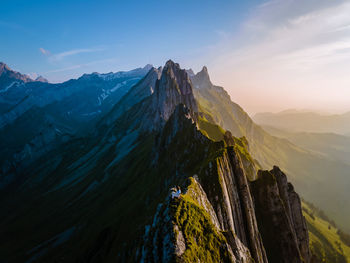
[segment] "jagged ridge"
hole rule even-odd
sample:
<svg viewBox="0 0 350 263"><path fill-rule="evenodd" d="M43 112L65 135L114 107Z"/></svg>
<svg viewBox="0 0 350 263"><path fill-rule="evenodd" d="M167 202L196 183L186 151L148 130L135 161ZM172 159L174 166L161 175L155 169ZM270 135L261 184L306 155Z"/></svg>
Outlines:
<svg viewBox="0 0 350 263"><path fill-rule="evenodd" d="M201 114L193 93L193 85L185 70L180 69L178 64L168 61L160 75L154 70L150 82L147 76L129 92L135 92L143 87L150 90L135 98L131 107L120 107L126 111L107 125L103 124L90 138L69 141L60 148L62 155L53 168L47 169L56 153L52 152L34 164L21 189L7 199L6 207L15 207L20 200L26 200L31 209L21 208L12 213L9 208L2 222L8 228L0 233L4 237L20 227L32 235L30 241L24 237L19 246L24 253L14 254L17 240L1 240L0 244L10 262L33 260L44 262L65 258L68 262L129 262L142 261L147 262L181 260L187 262L200 261L267 262L271 259L265 251L265 246L270 240L260 234L261 228L255 214L256 206L248 178L256 166L247 149L248 142L243 138L239 139L232 137L230 133L223 133L220 141L216 142L207 137L212 131L204 130L209 126L222 131L218 124L199 126ZM180 200L169 200L168 189L178 184L185 192ZM42 221L47 222L46 226L33 233L33 224L38 227ZM289 242L283 235L281 242ZM38 204L44 198L49 201ZM31 218L24 222L20 218ZM66 239L61 238L69 233ZM79 248L73 245L79 243Z"/></svg>

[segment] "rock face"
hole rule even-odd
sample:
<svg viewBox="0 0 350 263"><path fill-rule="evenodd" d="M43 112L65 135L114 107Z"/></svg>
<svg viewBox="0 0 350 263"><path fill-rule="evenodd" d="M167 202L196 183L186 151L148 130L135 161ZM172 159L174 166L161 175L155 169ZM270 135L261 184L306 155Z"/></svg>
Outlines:
<svg viewBox="0 0 350 263"><path fill-rule="evenodd" d="M261 232L265 248L270 262L310 262L309 239L305 220L302 214L300 198L294 190L292 185L288 183L285 174L276 166L270 171L259 171L257 180L252 182L252 186L260 232Z"/></svg>
<svg viewBox="0 0 350 263"><path fill-rule="evenodd" d="M286 176L275 166L273 172L278 174L278 178L272 188L266 188L270 181L270 177L262 176L266 173L260 170L258 179L252 183L253 193L239 154L234 146L235 141L230 134L226 132L225 137L226 142L215 143L210 150L204 150L199 153L205 161L198 169L198 173L191 179L191 183L186 185L186 190L179 200L173 200L169 199L162 204L163 219L159 219L159 212L155 218L151 227L147 228L142 258L142 262L161 262L154 259L150 260L151 255L163 255L166 247L168 263L175 259L186 262L202 261L199 250L204 249L198 242L198 238L203 234L200 230L196 239L197 246L194 248L191 234L185 231L192 223L188 221L182 222L177 216L187 213L195 213L200 219L204 212L210 222L210 228L217 234L215 239L219 247L225 247L227 251L217 255L217 262L302 262L309 262L309 255L307 229L301 213L300 199L287 182ZM177 134L186 131L190 131L189 136L203 145L210 144L209 140L199 133L191 117L190 112L184 105L180 104L175 110L164 129L162 148L171 147L172 141L178 141ZM167 244L171 239L173 245L151 246L150 240L158 240L159 244ZM190 212L186 202L194 203L199 212ZM221 152L213 158L209 158L210 152ZM160 233L167 232L167 237L162 240ZM192 255L193 250L197 251L196 256ZM277 234L268 234L275 231L277 227ZM253 202L254 198L262 203ZM197 151L194 145L191 150ZM279 247L276 253L274 246Z"/></svg>
<svg viewBox="0 0 350 263"><path fill-rule="evenodd" d="M28 76L12 70L4 63L0 62L0 88L1 86L5 87L10 84L14 81L25 83L26 82L32 82L33 80ZM1 91L1 87L0 89Z"/></svg>
<svg viewBox="0 0 350 263"><path fill-rule="evenodd" d="M204 176L203 181L204 187L208 192L209 199L213 205L219 220L221 229L228 232L234 233L244 246L248 248L253 258L257 262L267 262L266 256L257 225L254 208L246 176L240 159L238 155L234 150L231 145L215 162L210 162ZM218 175L218 182L213 184L208 180L213 180Z"/></svg>
<svg viewBox="0 0 350 263"><path fill-rule="evenodd" d="M213 88L213 86L210 80L209 73L208 75L208 70L206 66L204 66L201 71L196 74L191 74L191 80L194 85L194 87L198 89L198 88L203 87Z"/></svg>
<svg viewBox="0 0 350 263"><path fill-rule="evenodd" d="M168 120L170 116L173 112L175 108L178 104L184 104L190 111L191 116L194 117L194 113L198 111L197 103L194 97L192 89L192 84L187 74L186 70L180 68L179 64L172 62L174 61L169 60L164 67L160 79L157 81L154 93L152 97L152 106L153 110L152 115L156 118L154 121L155 126L162 125Z"/></svg>
<svg viewBox="0 0 350 263"><path fill-rule="evenodd" d="M182 143L178 134L185 134L194 141L190 149L195 155L200 155L203 161L197 165L196 175L190 178L190 183L185 184L185 190L178 200L169 198L161 205L161 209L154 218L152 226L146 227L142 257L141 262L171 262L175 260L182 262L212 262L212 257L203 258L200 251L208 249L200 241L203 237L202 229L190 220L202 221L202 216L210 221L210 229L215 233L212 246L211 256L216 254L216 262L309 262L308 233L302 214L299 197L288 182L285 175L276 167L270 173L276 182L269 188L270 177L265 175L264 171L259 171L256 181L249 183L246 168L242 161L242 155L238 152L235 138L228 132L224 134L224 142L212 143L197 130L195 116L190 108L198 109L189 99L179 98L184 94L192 94L181 91L181 84L191 88L172 73L177 70L177 65L169 61L165 67L162 76L156 86L157 93L153 94L158 101L170 100L167 104L157 103L161 117L169 120L164 127L158 147L162 149L161 155L166 155L167 150L171 152L174 142ZM196 81L210 82L205 67ZM192 227L199 227L194 236L187 230ZM181 219L184 214L192 214L183 221ZM205 148L198 150L198 144ZM167 117L169 112L173 112L170 118ZM160 255L168 255L160 260ZM174 110L172 106L180 103ZM180 180L174 176L171 180ZM249 163L249 157L244 160ZM174 158L178 159L177 152ZM187 167L184 162L182 166Z"/></svg>
<svg viewBox="0 0 350 263"><path fill-rule="evenodd" d="M130 109L136 104L140 102L154 93L155 88L157 81L160 77L162 72L162 68L157 69L152 67L143 79L133 86L127 94L121 98L120 103L117 103L110 112L104 119L101 123L103 125L110 126L114 122L125 112Z"/></svg>
<svg viewBox="0 0 350 263"><path fill-rule="evenodd" d="M253 262L248 249L236 238L232 236L231 243L235 244L234 251L222 232L220 230L215 212L200 185L194 178L190 178L190 184L186 193L178 198L172 198L169 196L165 203L159 205L151 226L147 226L146 229L140 262L208 262ZM209 240L207 235L211 237ZM210 250L210 254L206 253Z"/></svg>
<svg viewBox="0 0 350 263"><path fill-rule="evenodd" d="M35 81L48 83L48 80L42 76L38 76L35 80Z"/></svg>

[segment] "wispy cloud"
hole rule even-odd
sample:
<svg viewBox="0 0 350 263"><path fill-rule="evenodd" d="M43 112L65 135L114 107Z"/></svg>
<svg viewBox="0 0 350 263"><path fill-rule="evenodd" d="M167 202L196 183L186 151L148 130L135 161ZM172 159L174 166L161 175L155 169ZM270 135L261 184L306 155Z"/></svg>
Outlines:
<svg viewBox="0 0 350 263"><path fill-rule="evenodd" d="M215 73L215 80L227 87L233 87L237 95L246 94L242 99L254 111L258 111L257 102L251 94L255 92L258 99L266 102L265 106L269 104L270 99L282 96L281 101L297 105L299 100L309 100L310 106L312 100L322 106L320 102L326 104L332 100L340 99L342 105L350 105L350 94L349 90L350 78L345 69L350 67L350 2L338 0L331 1L321 0L300 1L296 0L271 0L257 7L243 24L239 34L228 39L223 39L217 46L215 59L211 62ZM347 99L336 95L345 91ZM249 88L250 94L245 91Z"/></svg>
<svg viewBox="0 0 350 263"><path fill-rule="evenodd" d="M51 56L51 60L56 61L60 61L67 57L84 53L90 53L97 52L105 50L105 48L85 48L83 49L75 49L55 54Z"/></svg>
<svg viewBox="0 0 350 263"><path fill-rule="evenodd" d="M47 56L51 55L50 51L45 49L41 47L40 46L39 50L43 55Z"/></svg>
<svg viewBox="0 0 350 263"><path fill-rule="evenodd" d="M60 62L71 56L73 56L86 53L92 53L106 50L106 48L104 47L90 48L86 48L76 49L65 51L58 53L51 53L49 50L42 47L40 47L39 50L44 56L48 57L49 62L56 63L56 62Z"/></svg>

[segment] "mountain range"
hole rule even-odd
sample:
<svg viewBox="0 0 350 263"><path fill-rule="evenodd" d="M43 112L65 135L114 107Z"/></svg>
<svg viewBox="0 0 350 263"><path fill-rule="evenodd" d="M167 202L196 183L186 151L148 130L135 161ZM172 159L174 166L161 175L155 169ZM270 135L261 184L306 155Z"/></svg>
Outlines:
<svg viewBox="0 0 350 263"><path fill-rule="evenodd" d="M297 192L323 209L345 229L350 218L348 184L348 163L332 159L269 133L253 121L238 104L234 103L223 88L212 84L206 67L196 74L169 60L163 67L155 68L150 65L127 72L86 74L77 79L58 84L35 80L12 70L2 63L0 69L0 167L0 203L2 215L0 219L0 260L7 262L322 262L324 255L322 245L334 254L337 262L346 262L346 256L334 247L329 248L326 243L310 248L308 226L316 226L303 218L304 206Z"/></svg>
<svg viewBox="0 0 350 263"><path fill-rule="evenodd" d="M254 115L253 120L257 123L263 125L272 126L281 129L296 132L302 132L325 133L335 133L343 135L350 135L350 112L334 115L322 115L316 112L306 111L287 110L277 113L258 113Z"/></svg>
<svg viewBox="0 0 350 263"><path fill-rule="evenodd" d="M269 133L277 137L284 138L296 145L309 150L316 154L321 155L328 159L331 159L335 161L339 161L349 165L350 161L350 137L334 133L323 133L301 132L293 132L279 129L275 127L270 126L262 125L263 129Z"/></svg>

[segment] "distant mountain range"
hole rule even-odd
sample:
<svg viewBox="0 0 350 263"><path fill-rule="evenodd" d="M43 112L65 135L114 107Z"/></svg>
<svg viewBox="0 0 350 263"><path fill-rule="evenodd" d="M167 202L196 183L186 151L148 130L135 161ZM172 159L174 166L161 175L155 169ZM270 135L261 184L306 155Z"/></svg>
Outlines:
<svg viewBox="0 0 350 263"><path fill-rule="evenodd" d="M318 113L304 111L300 112L295 110L289 110L278 113L258 113L252 118L257 124L271 126L281 129L297 132L307 132L330 133L336 133L344 135L350 135L350 112L342 114L336 115L322 115Z"/></svg>
<svg viewBox="0 0 350 263"><path fill-rule="evenodd" d="M15 168L16 172L28 161L32 162L54 148L74 137L79 137L88 132L105 113L112 109L122 96L126 94L132 86L142 79L152 66L148 65L144 67L127 72L100 74L96 73L86 74L78 79L69 81L59 84L54 84L34 81L25 75L13 71L5 65L1 63L0 88L0 164L2 173L6 174ZM9 179L0 178L0 188Z"/></svg>
<svg viewBox="0 0 350 263"><path fill-rule="evenodd" d="M288 139L291 142L305 149L312 151L316 154L319 154L331 159L344 162L346 164L350 164L350 137L333 133L322 133L300 132L294 132L283 130L270 126L262 126L264 130L265 130L272 135L282 138Z"/></svg>
<svg viewBox="0 0 350 263"><path fill-rule="evenodd" d="M350 167L346 162L333 159L305 147L294 144L286 139L273 136L254 122L240 106L234 102L223 88L212 84L206 67L196 74L169 60L163 67L155 68L150 65L130 71L104 74L93 73L59 84L35 81L2 65L0 76L0 205L2 215L0 219L0 262L178 262L322 262L324 251L335 255L337 263L348 258L337 246L328 246L328 238L313 237L321 225L310 221L310 210L306 221L302 213L302 203L290 180L303 197L321 207L345 229L350 219L350 202L348 172ZM308 225L313 228L310 239L321 244L310 248Z"/></svg>

